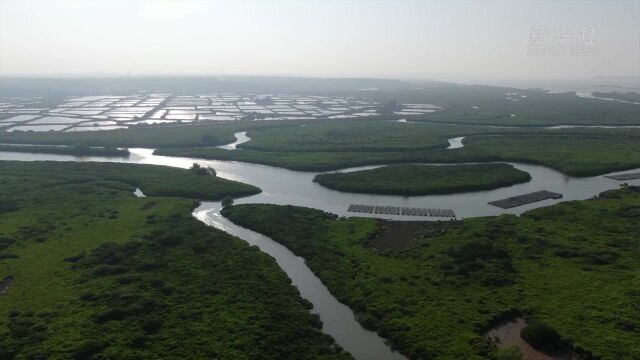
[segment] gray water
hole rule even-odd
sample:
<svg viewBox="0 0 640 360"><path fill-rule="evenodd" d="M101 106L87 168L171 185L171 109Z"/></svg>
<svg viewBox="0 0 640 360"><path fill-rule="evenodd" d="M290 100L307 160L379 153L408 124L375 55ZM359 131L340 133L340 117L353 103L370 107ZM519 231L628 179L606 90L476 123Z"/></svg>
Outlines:
<svg viewBox="0 0 640 360"><path fill-rule="evenodd" d="M247 135L247 132L238 132L233 135L236 137L236 141L229 144L218 146L218 148L229 150L237 150L237 145L247 142L251 140Z"/></svg>
<svg viewBox="0 0 640 360"><path fill-rule="evenodd" d="M160 156L152 154L153 149L130 148L131 155L127 158L79 157L67 155L20 153L16 152L0 152L0 160L12 160L33 161L42 160L65 161L100 161L163 165L181 168L189 168L195 162L205 166L211 166L216 169L218 176L255 185L263 189L262 193L236 200L237 204L254 203L288 204L316 208L343 216L363 216L359 214L353 214L346 211L350 204L386 205L393 206L440 208L453 209L459 218L497 215L506 213L517 214L538 207L551 205L562 201L588 199L603 191L618 188L621 182L601 176L582 178L573 177L543 166L515 163L509 163L517 169L528 172L533 178L529 182L487 191L479 191L444 195L404 196L346 193L325 188L312 181L316 173L295 171L271 166L229 161L208 160L193 158ZM539 190L547 190L563 194L563 199L556 200L551 199L510 209L501 209L487 204L487 202ZM400 220L424 220L430 218L372 214L368 216ZM342 170L347 171L373 168L369 166ZM640 180L625 181L631 185L640 185Z"/></svg>
<svg viewBox="0 0 640 360"><path fill-rule="evenodd" d="M450 145L446 148L449 149L456 149L464 147L464 145L462 142L465 137L464 136L462 137L458 137L452 138L448 140L449 144Z"/></svg>
<svg viewBox="0 0 640 360"><path fill-rule="evenodd" d="M0 160L37 161L41 160L62 161L95 161L163 165L188 169L194 162L215 168L218 176L255 185L263 189L262 193L236 200L236 204L255 203L288 204L316 208L343 216L364 216L346 212L347 208L351 203L360 204L453 209L459 218L496 215L505 213L518 214L534 208L551 205L561 201L586 199L606 190L618 188L621 182L600 176L581 178L572 177L543 166L514 163L509 163L518 169L528 172L533 178L529 182L493 190L453 194L404 197L400 196L345 193L327 189L312 181L316 173L294 171L270 166L237 162L153 155L153 149L131 148L129 158L79 157L67 155L21 153L17 152L0 152ZM357 323L350 309L336 300L316 276L311 272L302 259L296 256L283 246L262 235L233 224L219 214L220 204L215 202L204 202L194 212L194 216L207 224L227 232L257 246L276 260L300 291L301 295L313 304L313 311L319 314L323 322L323 331L335 338L337 342L358 359L398 359L404 357L392 351L377 334L366 330ZM489 205L488 201L496 200L538 190L548 190L564 194L563 200L547 200L511 209L502 209ZM400 220L427 220L432 218L368 214L367 216ZM344 169L350 171L376 167L374 166ZM640 180L626 181L632 185L640 185Z"/></svg>

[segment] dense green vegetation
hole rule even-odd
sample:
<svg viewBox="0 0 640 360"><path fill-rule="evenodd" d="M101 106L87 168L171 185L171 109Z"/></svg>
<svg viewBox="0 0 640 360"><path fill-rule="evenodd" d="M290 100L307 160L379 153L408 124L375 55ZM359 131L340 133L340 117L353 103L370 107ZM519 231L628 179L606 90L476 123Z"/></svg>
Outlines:
<svg viewBox="0 0 640 360"><path fill-rule="evenodd" d="M196 175L205 176L216 176L216 172L214 168L212 167L204 167L197 163L193 163L190 169L191 172Z"/></svg>
<svg viewBox="0 0 640 360"><path fill-rule="evenodd" d="M640 245L637 230L640 225L640 188L603 193L598 199L568 202L527 212L520 217L510 215L468 219L444 232L423 232L411 247L396 251L379 250L371 245L385 227L385 222L373 219L357 218L341 219L314 209L272 205L237 205L223 209L223 214L236 223L269 236L304 258L309 266L338 298L353 309L363 325L377 330L411 358L446 359L480 359L498 355L484 333L499 319L514 313L522 314L529 319L544 323L586 358L616 359L635 359L640 357L640 322L638 276L640 269Z"/></svg>
<svg viewBox="0 0 640 360"><path fill-rule="evenodd" d="M367 170L342 173L340 172L315 175L314 181L322 185L335 190L350 192L384 194L413 195L440 194L492 189L528 181L532 178L528 173L516 169L512 166L507 164L474 164L472 165L448 165L444 166L426 165L393 165Z"/></svg>
<svg viewBox="0 0 640 360"><path fill-rule="evenodd" d="M235 141L234 133L243 130L265 127L282 126L293 123L284 121L280 122L251 122L239 121L231 123L211 124L198 124L159 126L147 126L105 131L73 132L44 132L38 133L0 132L0 143L7 143L64 145L87 144L93 146L124 147L173 147L196 146L214 146L226 144ZM292 122L296 124L301 122Z"/></svg>
<svg viewBox="0 0 640 360"><path fill-rule="evenodd" d="M398 103L434 103L444 106L445 110L437 113L414 116L420 123L400 123L392 121L365 119L355 120L281 121L241 121L223 124L196 124L137 128L100 132L72 133L0 133L0 142L71 145L81 143L93 146L138 146L158 148L158 154L254 162L308 171L334 170L352 166L376 164L422 162L455 163L481 161L520 161L546 165L571 175L585 176L632 168L640 166L638 151L640 129L545 129L532 126L568 124L638 124L639 105L578 97L571 93L553 94L540 91L484 86L466 86L429 82L412 89L408 87L366 92L339 94L363 97L396 107ZM233 133L246 130L252 140L238 146L244 150L230 152L214 147L234 140ZM445 151L447 137L466 136L464 149ZM519 126L515 128L501 128L468 125L474 123Z"/></svg>
<svg viewBox="0 0 640 360"><path fill-rule="evenodd" d="M450 163L500 161L519 161L545 165L571 175L582 176L596 175L640 166L640 129L574 129L548 130L537 128L494 128L474 126L448 126L423 123L402 123L383 121L360 120L356 121L322 121L304 124L285 122L240 122L228 124L196 125L121 130L77 135L73 133L19 134L0 134L0 141L73 144L81 142L93 145L160 147L157 154L252 162L306 171L323 171L363 165L420 162ZM211 146L232 141L234 132L247 129L252 140L239 146L248 150L228 151ZM464 149L445 150L447 137L466 136ZM10 150L26 150L17 147ZM53 149L47 151L67 151Z"/></svg>
<svg viewBox="0 0 640 360"><path fill-rule="evenodd" d="M84 145L68 146L45 146L7 145L0 145L0 151L2 151L36 153L56 154L78 156L94 156L117 157L126 157L130 155L129 151L126 149L121 149L109 147L92 147Z"/></svg>
<svg viewBox="0 0 640 360"><path fill-rule="evenodd" d="M514 88L478 85L459 85L447 83L424 83L418 88L399 90L388 90L361 93L367 98L385 103L392 99L401 103L430 103L445 107L444 111L426 115L417 115L409 118L413 120L423 120L461 124L475 124L525 126L542 126L566 124L577 125L596 125L600 124L619 125L640 125L640 106L632 104L616 103L604 100L578 97L575 93L570 92L558 94L532 89L523 90Z"/></svg>
<svg viewBox="0 0 640 360"><path fill-rule="evenodd" d="M568 203L532 211L520 217L503 216L412 227L370 219L343 219L312 209L270 205L233 205L233 197L256 194L259 188L215 177L215 170L194 166L191 171L145 165L0 162L0 321L0 358L266 358L349 358L318 330L318 321L272 259L232 237L197 222L188 215L195 199L225 200L223 213L239 224L271 236L302 257L337 297L353 308L362 324L378 331L411 358L450 359L510 358L513 349L498 351L484 334L496 321L516 312L530 321L522 336L533 344L570 345L587 358L640 359L639 258L640 194L636 188L608 193L596 200ZM155 147L158 154L253 162L307 171L333 170L360 165L425 162L444 163L515 161L546 165L570 175L587 176L640 167L640 131L632 129L581 129L547 130L532 126L570 124L640 124L637 105L532 90L430 83L418 88L403 87L354 94L382 102L384 114L399 110L398 103L432 103L445 107L441 112L409 117L420 124L386 121L400 116L388 115L361 120L249 122L138 127L124 130L74 133L0 133L0 142L57 145L87 144L104 148L3 145L0 150L108 156L113 147ZM480 172L465 178L470 166L447 166L446 174L417 181L416 175L432 175L444 167L396 165L366 172L320 175L318 181L343 190L407 194L470 190L500 186L527 179L509 165L471 165ZM237 131L248 131L252 140L239 146L245 150L227 151L214 146L232 142ZM446 150L447 138L465 136L465 148ZM151 198L136 199L130 193L138 186ZM516 128L494 128L469 124L520 126ZM389 243L401 235L407 238L398 246Z"/></svg>
<svg viewBox="0 0 640 360"><path fill-rule="evenodd" d="M470 136L464 139L465 147L461 149L420 151L338 152L273 152L246 150L228 151L212 148L159 149L156 154L175 156L183 156L257 163L304 171L325 171L357 166L394 163L412 163L416 162L439 163L490 162L513 161L545 165L569 175L580 176L591 176L640 167L640 141L636 136L606 135L564 135L534 134L530 135Z"/></svg>
<svg viewBox="0 0 640 360"><path fill-rule="evenodd" d="M414 153L390 152L276 152L245 150L231 151L208 147L199 148L169 148L156 150L153 154L170 156L193 157L209 159L237 161L262 164L302 171L324 171L335 170L355 166L379 164L398 162L413 162L420 161Z"/></svg>
<svg viewBox="0 0 640 360"><path fill-rule="evenodd" d="M295 152L302 151L306 152L389 151L422 150L444 148L448 146L447 138L453 133L467 133L488 132L488 129L468 126L454 127L448 127L439 125L358 120L354 121L343 120L339 121L325 121L308 124L304 126L291 126L282 128L262 129L250 130L247 135L253 140L237 146L240 148L259 151L282 152Z"/></svg>
<svg viewBox="0 0 640 360"><path fill-rule="evenodd" d="M215 184L235 195L237 189L211 176L196 176L185 170L133 165L89 163L0 162L0 279L12 279L5 291L0 291L0 358L5 359L259 359L345 359L350 357L336 346L331 338L319 331L319 319L309 313L310 304L302 299L273 259L242 241L223 232L208 227L191 217L194 200L157 197L136 198L131 194L132 184L115 176L137 178L146 194L154 193L154 188L180 194L183 185L174 171L182 173L196 191L209 192ZM195 177L202 178L202 183L194 185Z"/></svg>
<svg viewBox="0 0 640 360"><path fill-rule="evenodd" d="M13 174L12 178L4 179L5 182L31 181L30 179L48 171L52 174L41 180L50 186L55 186L71 182L86 182L99 181L107 183L113 183L115 187L132 191L137 187L143 189L146 195L157 196L171 196L210 200L220 200L227 196L238 197L252 195L260 192L260 189L254 186L213 176L202 176L189 171L170 167L150 165L141 165L114 163L72 162L39 162L35 169L27 163L16 161L1 161L0 166L0 174L5 173ZM68 180L62 173L68 174L74 180Z"/></svg>
<svg viewBox="0 0 640 360"><path fill-rule="evenodd" d="M496 161L518 161L544 165L569 175L580 176L591 176L616 171L640 167L640 142L638 138L619 136L601 136L529 135L521 136L479 137L471 137L465 140L466 148L460 149L465 157L491 158Z"/></svg>
<svg viewBox="0 0 640 360"><path fill-rule="evenodd" d="M548 129L532 127L518 127L514 128L461 125L448 125L419 122L376 121L370 120L338 120L318 121L300 126L271 127L251 129L248 133L251 141L238 145L239 148L268 152L392 152L443 149L449 146L447 139L460 136L495 135L552 135L575 136L629 136L640 137L640 130L632 129L592 129L584 128Z"/></svg>
<svg viewBox="0 0 640 360"><path fill-rule="evenodd" d="M447 137L476 133L494 133L501 130L483 127L465 126L444 126L425 123L400 123L388 121L356 120L325 120L316 122L302 121L238 121L233 123L135 127L135 128L95 132L76 132L62 133L58 132L38 133L0 133L0 142L33 144L74 145L80 143L95 146L149 147L158 148L216 146L232 142L235 132L247 130L253 140L240 146L265 151L386 151L412 149L427 149L447 147Z"/></svg>

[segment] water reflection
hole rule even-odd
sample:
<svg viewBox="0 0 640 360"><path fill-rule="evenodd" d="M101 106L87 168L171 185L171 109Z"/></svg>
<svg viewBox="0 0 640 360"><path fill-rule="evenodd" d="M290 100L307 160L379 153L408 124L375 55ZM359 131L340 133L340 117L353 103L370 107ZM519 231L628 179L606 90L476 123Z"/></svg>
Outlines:
<svg viewBox="0 0 640 360"><path fill-rule="evenodd" d="M229 144L225 145L218 146L218 148L229 150L237 150L237 145L247 142L251 140L247 135L247 134L246 130L245 132L238 132L233 135L236 137L236 141Z"/></svg>
<svg viewBox="0 0 640 360"><path fill-rule="evenodd" d="M131 155L127 158L77 157L65 155L0 152L0 160L11 160L34 161L38 160L119 162L162 165L188 169L195 162L205 166L213 166L221 177L251 184L260 187L264 192L253 196L239 199L235 203L261 203L288 204L316 208L343 216L357 216L346 211L350 204L365 204L391 206L453 209L459 218L496 215L505 213L518 214L531 209L569 200L581 200L590 198L605 190L618 188L621 182L601 176L582 178L572 177L543 166L518 163L509 163L520 170L528 172L532 177L531 181L493 190L443 195L413 196L409 197L401 196L346 193L325 188L312 181L316 173L302 172L262 165L228 161L209 160L194 158L161 156L153 155L153 149L130 148ZM540 190L547 190L563 194L563 200L547 200L506 210L491 206L487 202ZM370 216L402 220L425 220L431 218L405 216L366 214ZM631 185L640 185L640 180L625 181ZM371 168L375 166L346 169L342 171Z"/></svg>
<svg viewBox="0 0 640 360"><path fill-rule="evenodd" d="M446 148L449 149L456 149L464 147L463 140L466 137L462 136L464 137L458 137L452 138L448 140L449 144L450 145Z"/></svg>

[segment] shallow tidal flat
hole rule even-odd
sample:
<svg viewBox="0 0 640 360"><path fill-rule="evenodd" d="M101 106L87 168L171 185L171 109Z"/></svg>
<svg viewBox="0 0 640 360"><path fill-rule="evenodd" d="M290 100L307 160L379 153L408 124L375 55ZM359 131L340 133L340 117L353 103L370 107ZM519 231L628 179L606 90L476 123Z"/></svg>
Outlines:
<svg viewBox="0 0 640 360"><path fill-rule="evenodd" d="M344 173L340 172L320 174L315 177L314 181L326 187L341 191L363 193L403 195L417 195L442 194L481 190L488 190L529 181L531 177L528 173L514 168L512 165L500 163L490 164L451 165L394 165L365 170Z"/></svg>

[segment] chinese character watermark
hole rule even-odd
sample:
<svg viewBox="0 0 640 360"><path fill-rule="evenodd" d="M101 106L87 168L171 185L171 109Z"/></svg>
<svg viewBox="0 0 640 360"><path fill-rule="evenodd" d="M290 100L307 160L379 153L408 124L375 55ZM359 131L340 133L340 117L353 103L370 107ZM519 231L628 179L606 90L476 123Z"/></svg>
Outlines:
<svg viewBox="0 0 640 360"><path fill-rule="evenodd" d="M562 26L558 26L554 28L546 27L534 27L530 29L528 53L529 56L596 56L599 52L599 47L596 41L596 35L597 27L592 26L578 28Z"/></svg>

